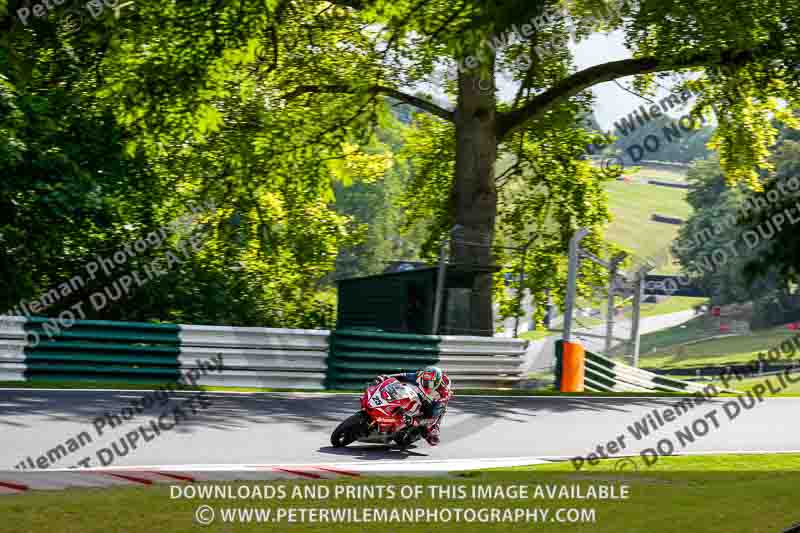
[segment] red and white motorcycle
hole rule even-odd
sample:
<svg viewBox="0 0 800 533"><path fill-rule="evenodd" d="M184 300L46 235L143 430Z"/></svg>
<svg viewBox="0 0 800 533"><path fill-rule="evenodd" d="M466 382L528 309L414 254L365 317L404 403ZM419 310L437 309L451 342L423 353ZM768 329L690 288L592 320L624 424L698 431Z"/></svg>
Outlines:
<svg viewBox="0 0 800 533"><path fill-rule="evenodd" d="M355 441L370 443L390 444L393 440L400 448L406 448L422 437L424 427L417 424L416 420L421 411L422 407L418 389L412 385L402 383L392 376L378 384L370 384L361 397L361 410L344 421L331 434L331 444L336 447L346 446Z"/></svg>

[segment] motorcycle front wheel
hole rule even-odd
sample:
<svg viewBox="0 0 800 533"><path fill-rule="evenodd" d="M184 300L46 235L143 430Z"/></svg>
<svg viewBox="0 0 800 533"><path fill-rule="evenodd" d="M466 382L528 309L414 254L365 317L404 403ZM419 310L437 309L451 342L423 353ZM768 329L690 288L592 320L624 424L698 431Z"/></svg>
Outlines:
<svg viewBox="0 0 800 533"><path fill-rule="evenodd" d="M334 447L343 447L355 441L359 436L365 432L363 427L365 422L362 412L358 412L345 420L333 431L330 441Z"/></svg>

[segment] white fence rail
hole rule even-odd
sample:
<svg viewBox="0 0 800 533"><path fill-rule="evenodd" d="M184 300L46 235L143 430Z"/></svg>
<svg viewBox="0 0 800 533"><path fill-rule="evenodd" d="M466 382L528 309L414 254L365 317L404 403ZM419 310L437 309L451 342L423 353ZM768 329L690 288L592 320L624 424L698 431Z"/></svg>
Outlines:
<svg viewBox="0 0 800 533"><path fill-rule="evenodd" d="M200 383L211 385L281 388L293 388L320 390L324 388L329 331L205 326L182 326L180 363L185 368L196 368L199 360L205 360L220 354L225 368L221 374L212 373L202 377ZM524 357L528 342L516 339L460 336L444 336L440 345L440 364L458 387L513 387L522 379L524 372Z"/></svg>
<svg viewBox="0 0 800 533"><path fill-rule="evenodd" d="M26 343L26 333L24 328L25 318L21 317L3 317L0 320L0 381L25 381L25 357L24 350Z"/></svg>
<svg viewBox="0 0 800 533"><path fill-rule="evenodd" d="M281 329L271 328L181 325L179 361L182 369L203 369L203 362L220 357L223 365L222 372L205 372L197 382L204 385L292 389L323 390L326 376L330 332L325 330ZM523 378L525 367L525 353L528 343L523 340L496 337L442 336L440 345L440 366L451 376L457 388L490 387L512 388ZM0 381L21 381L25 379L26 360L25 355L26 340L25 317L4 317L0 322Z"/></svg>
<svg viewBox="0 0 800 533"><path fill-rule="evenodd" d="M324 388L329 331L315 330L205 326L182 326L180 334L181 342L180 363L183 368L198 368L199 362L217 356L222 357L223 369L221 373L213 372L203 376L199 381L203 385L321 390Z"/></svg>
<svg viewBox="0 0 800 533"><path fill-rule="evenodd" d="M528 342L524 340L497 337L441 336L439 365L453 380L455 387L472 388L509 388L515 386L523 378L526 365L525 356Z"/></svg>

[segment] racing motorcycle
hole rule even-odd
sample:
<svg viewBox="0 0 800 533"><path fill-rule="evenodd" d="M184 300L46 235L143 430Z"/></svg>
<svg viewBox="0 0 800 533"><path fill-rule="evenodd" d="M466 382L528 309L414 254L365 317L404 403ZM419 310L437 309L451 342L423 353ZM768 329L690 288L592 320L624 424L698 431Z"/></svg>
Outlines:
<svg viewBox="0 0 800 533"><path fill-rule="evenodd" d="M333 447L343 447L355 441L370 443L378 443L388 445L393 441L403 450L422 437L424 426L419 425L416 420L422 408L418 390L412 385L402 383L392 376L380 383L369 385L361 397L361 410L343 421L333 432L330 440Z"/></svg>

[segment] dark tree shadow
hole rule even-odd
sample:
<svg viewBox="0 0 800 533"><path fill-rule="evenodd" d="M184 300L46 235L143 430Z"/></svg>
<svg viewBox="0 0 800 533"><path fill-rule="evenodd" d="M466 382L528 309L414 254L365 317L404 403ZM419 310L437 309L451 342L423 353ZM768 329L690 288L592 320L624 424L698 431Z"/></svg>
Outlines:
<svg viewBox="0 0 800 533"><path fill-rule="evenodd" d="M326 447L322 447L317 450L322 453L363 460L381 460L385 459L396 460L402 460L411 457L429 457L428 454L411 451L418 446L412 445L405 450L390 446L382 445L349 445L349 446L338 448L330 446Z"/></svg>

